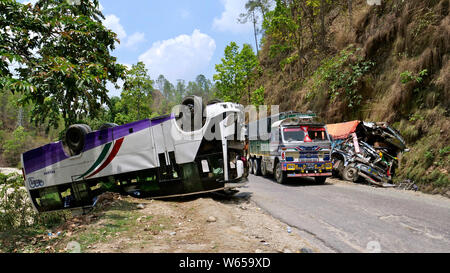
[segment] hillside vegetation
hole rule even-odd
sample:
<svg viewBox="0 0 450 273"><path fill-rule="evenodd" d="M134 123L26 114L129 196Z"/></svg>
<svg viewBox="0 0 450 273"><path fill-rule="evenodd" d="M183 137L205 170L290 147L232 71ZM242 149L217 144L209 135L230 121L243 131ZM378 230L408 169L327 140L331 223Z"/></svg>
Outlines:
<svg viewBox="0 0 450 273"><path fill-rule="evenodd" d="M449 170L450 143L449 139L450 121L449 117L450 77L450 21L448 0L398 0L382 1L381 6L369 6L365 0L351 1L277 1L274 10L265 15L263 27L265 31L259 56L261 69L252 90L265 89L265 105L280 105L281 110L315 111L324 122L331 123L358 119L368 121L387 121L400 131L405 138L411 151L401 157L397 180L411 179L417 183L423 191L437 193L446 192L450 187Z"/></svg>

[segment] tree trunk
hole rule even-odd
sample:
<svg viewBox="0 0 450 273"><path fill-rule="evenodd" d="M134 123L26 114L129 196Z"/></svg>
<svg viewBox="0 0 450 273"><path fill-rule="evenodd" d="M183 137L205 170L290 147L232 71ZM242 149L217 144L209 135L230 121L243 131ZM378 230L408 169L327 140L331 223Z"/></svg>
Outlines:
<svg viewBox="0 0 450 273"><path fill-rule="evenodd" d="M254 11L252 11L253 24L254 28L255 41L256 47L257 55L259 55L259 49L258 45L257 32L256 22L256 18L254 14Z"/></svg>

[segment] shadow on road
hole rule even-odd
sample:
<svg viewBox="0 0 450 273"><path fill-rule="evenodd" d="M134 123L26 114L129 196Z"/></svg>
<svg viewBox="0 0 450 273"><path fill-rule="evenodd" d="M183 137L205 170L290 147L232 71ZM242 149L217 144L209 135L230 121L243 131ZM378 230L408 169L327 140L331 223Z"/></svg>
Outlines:
<svg viewBox="0 0 450 273"><path fill-rule="evenodd" d="M283 186L292 187L300 187L319 186L323 187L326 186L330 186L333 184L325 182L325 184L319 184L315 182L314 178L304 177L306 178L288 178L287 180L283 185ZM278 184L274 178L272 177L262 177L265 179L273 183Z"/></svg>

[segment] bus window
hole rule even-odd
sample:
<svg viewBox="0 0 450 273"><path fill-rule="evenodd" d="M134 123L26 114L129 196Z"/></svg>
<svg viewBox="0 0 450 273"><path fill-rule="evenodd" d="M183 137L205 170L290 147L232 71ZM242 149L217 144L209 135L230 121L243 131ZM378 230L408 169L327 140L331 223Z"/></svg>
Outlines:
<svg viewBox="0 0 450 273"><path fill-rule="evenodd" d="M80 183L78 184L73 184L73 189L75 196L76 199L79 204L86 205L91 205L92 203L92 201L90 197L89 190L88 192L89 189L85 183Z"/></svg>
<svg viewBox="0 0 450 273"><path fill-rule="evenodd" d="M57 210L62 208L62 201L61 196L57 188L58 187L53 187L49 188L45 188L40 190L39 191L40 198L36 198L36 202L41 209L45 211L48 210Z"/></svg>

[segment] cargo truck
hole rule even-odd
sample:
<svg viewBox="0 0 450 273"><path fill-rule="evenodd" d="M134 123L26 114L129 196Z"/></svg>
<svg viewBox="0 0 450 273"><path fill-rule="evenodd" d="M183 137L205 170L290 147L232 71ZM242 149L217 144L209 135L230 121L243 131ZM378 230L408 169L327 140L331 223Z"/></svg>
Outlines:
<svg viewBox="0 0 450 273"><path fill-rule="evenodd" d="M332 177L331 142L325 124L314 122L315 114L304 114L292 111L277 114L248 123L247 128L247 135L249 144L248 153L248 158L250 173L259 176L259 175L266 176L273 174L277 182L281 184L285 183L289 177L314 177L316 182L320 184L325 183L327 177Z"/></svg>

